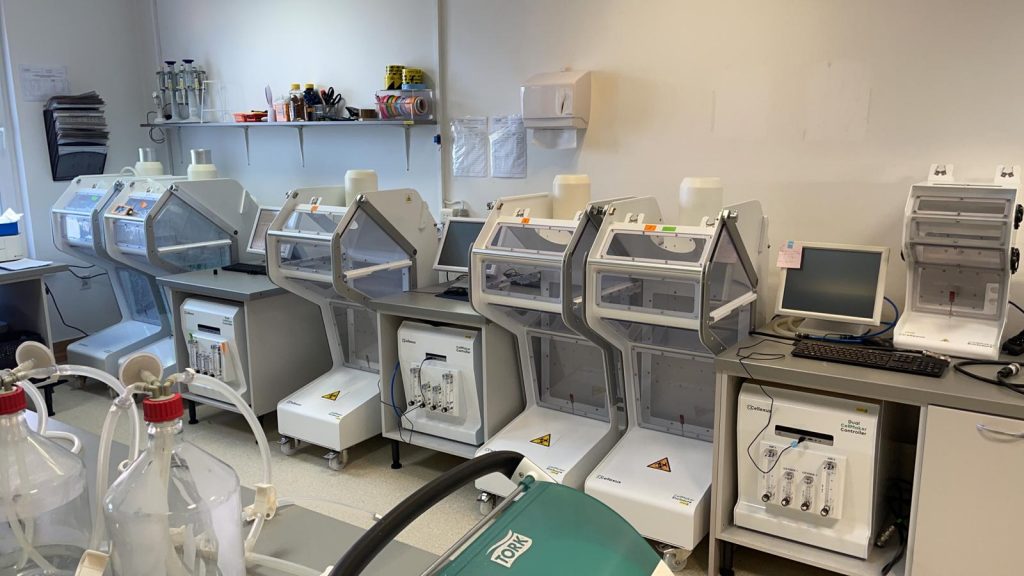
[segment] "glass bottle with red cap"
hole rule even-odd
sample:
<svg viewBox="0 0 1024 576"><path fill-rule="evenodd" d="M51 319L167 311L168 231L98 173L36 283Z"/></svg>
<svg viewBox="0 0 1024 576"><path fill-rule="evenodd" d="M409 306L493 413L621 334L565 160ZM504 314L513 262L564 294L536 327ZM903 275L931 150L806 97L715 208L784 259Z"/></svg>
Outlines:
<svg viewBox="0 0 1024 576"><path fill-rule="evenodd" d="M24 389L5 381L0 388L0 516L0 575L73 575L88 542L91 528L86 471L81 458L56 443L38 434L28 424L24 414L27 404Z"/></svg>
<svg viewBox="0 0 1024 576"><path fill-rule="evenodd" d="M168 383L157 386L143 402L143 414L148 426L149 443L146 450L110 487L104 501L104 515L112 546L113 573L120 576L176 576L190 574L245 576L245 564L241 517L242 511L238 476L231 467L181 437L183 406L180 394L170 392Z"/></svg>

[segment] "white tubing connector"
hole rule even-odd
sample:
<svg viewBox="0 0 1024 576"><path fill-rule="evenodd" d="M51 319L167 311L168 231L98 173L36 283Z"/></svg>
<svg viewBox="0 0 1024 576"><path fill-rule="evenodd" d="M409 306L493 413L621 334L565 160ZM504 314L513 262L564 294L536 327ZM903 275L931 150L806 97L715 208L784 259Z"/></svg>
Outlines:
<svg viewBox="0 0 1024 576"><path fill-rule="evenodd" d="M255 498L254 503L243 510L243 516L246 521L253 521L258 517L262 517L266 520L272 519L276 514L278 507L278 502L276 489L272 484L260 483L254 485L255 491Z"/></svg>

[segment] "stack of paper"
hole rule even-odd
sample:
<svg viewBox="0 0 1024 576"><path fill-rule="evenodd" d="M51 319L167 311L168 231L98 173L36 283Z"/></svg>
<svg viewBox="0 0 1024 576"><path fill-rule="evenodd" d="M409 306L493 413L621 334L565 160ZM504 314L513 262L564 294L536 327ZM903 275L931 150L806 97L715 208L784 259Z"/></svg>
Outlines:
<svg viewBox="0 0 1024 576"><path fill-rule="evenodd" d="M54 180L69 180L82 174L93 174L102 173L106 158L109 133L103 110L105 103L95 91L71 96L54 96L48 100L44 112L52 171Z"/></svg>

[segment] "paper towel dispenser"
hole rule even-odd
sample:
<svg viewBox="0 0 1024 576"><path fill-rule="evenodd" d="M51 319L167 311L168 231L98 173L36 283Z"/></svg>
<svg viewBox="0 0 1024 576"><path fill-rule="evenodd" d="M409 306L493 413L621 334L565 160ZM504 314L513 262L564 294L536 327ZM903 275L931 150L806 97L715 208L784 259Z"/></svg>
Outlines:
<svg viewBox="0 0 1024 576"><path fill-rule="evenodd" d="M589 71L564 71L538 74L529 78L521 87L523 121L526 128L541 129L563 129L570 128L583 129L588 126L590 111L591 75Z"/></svg>

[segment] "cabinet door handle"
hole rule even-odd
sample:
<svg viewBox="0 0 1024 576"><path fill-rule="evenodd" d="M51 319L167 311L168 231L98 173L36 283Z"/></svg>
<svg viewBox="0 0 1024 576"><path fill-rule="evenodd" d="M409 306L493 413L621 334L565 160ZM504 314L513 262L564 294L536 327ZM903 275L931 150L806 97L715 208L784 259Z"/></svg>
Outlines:
<svg viewBox="0 0 1024 576"><path fill-rule="evenodd" d="M976 426L979 431L983 432L987 432L1007 437L1024 440L1024 432L1016 433L1008 432L989 427L983 424L977 424Z"/></svg>

